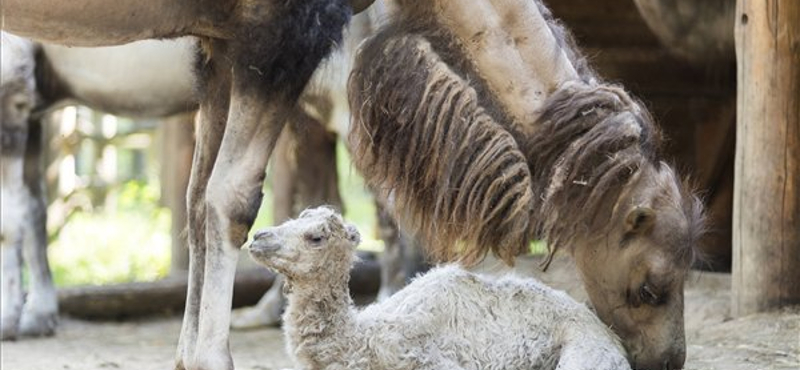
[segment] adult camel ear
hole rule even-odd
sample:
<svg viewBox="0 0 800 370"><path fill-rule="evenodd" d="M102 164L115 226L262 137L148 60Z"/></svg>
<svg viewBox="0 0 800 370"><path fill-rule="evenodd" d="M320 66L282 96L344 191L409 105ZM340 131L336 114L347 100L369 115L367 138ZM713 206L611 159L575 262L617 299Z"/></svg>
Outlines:
<svg viewBox="0 0 800 370"><path fill-rule="evenodd" d="M350 0L350 4L354 15L359 13L361 12L370 6L375 0Z"/></svg>
<svg viewBox="0 0 800 370"><path fill-rule="evenodd" d="M655 221L656 215L652 208L644 206L637 206L628 213L625 220L626 230L629 233L641 234L649 230L653 225Z"/></svg>

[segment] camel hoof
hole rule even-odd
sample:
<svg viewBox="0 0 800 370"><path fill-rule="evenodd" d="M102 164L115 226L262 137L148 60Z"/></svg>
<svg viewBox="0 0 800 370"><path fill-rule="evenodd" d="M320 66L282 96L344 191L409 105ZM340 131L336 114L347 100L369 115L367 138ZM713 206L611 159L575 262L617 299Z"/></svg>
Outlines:
<svg viewBox="0 0 800 370"><path fill-rule="evenodd" d="M234 370L233 361L229 352L226 351L214 353L217 351L210 350L202 354L197 354L193 361L185 370Z"/></svg>
<svg viewBox="0 0 800 370"><path fill-rule="evenodd" d="M58 320L57 314L53 313L27 312L23 312L22 319L20 325L20 335L26 337L37 337L50 336L54 335Z"/></svg>
<svg viewBox="0 0 800 370"><path fill-rule="evenodd" d="M0 326L0 340L5 341L12 341L17 339L18 333L18 329L17 325L12 324L3 322Z"/></svg>
<svg viewBox="0 0 800 370"><path fill-rule="evenodd" d="M249 330L267 327L273 327L280 326L281 322L281 315L280 310L271 309L267 307L252 306L254 307L248 307L236 309L233 311L231 319L231 328L235 330Z"/></svg>
<svg viewBox="0 0 800 370"><path fill-rule="evenodd" d="M186 370L186 368L182 359L178 359L180 360L177 360L175 365L174 370Z"/></svg>

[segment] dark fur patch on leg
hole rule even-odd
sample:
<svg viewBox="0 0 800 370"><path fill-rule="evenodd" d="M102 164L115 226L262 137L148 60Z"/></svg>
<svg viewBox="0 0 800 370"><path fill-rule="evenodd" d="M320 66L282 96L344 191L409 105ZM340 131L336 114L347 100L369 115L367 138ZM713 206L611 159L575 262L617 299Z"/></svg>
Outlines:
<svg viewBox="0 0 800 370"><path fill-rule="evenodd" d="M221 41L203 38L199 38L196 43L193 70L195 79L194 83L194 93L199 101L204 101L210 85L210 81L220 68L230 68L226 58L227 56L228 47L226 43ZM214 58L218 58L215 64Z"/></svg>
<svg viewBox="0 0 800 370"><path fill-rule="evenodd" d="M247 202L240 208L231 214L231 221L236 224L246 225L249 230L256 218L263 199L263 192L259 189L256 191L252 192L250 196L247 198Z"/></svg>
<svg viewBox="0 0 800 370"><path fill-rule="evenodd" d="M262 180L257 182L258 186L251 189L245 196L242 203L230 203L224 210L223 217L227 217L230 223L228 237L233 246L238 246L243 245L246 241L248 233L256 218L263 199L263 194L261 188ZM209 216L214 212L210 212Z"/></svg>
<svg viewBox="0 0 800 370"><path fill-rule="evenodd" d="M511 134L489 116L479 104L476 92L441 60L425 39L414 35L390 35L384 34L368 42L357 59L350 83L351 110L354 114L350 137L354 161L370 185L385 196L393 197L395 207L408 226L419 231L434 258L442 260L460 259L467 264L474 263L491 251L509 263L519 254L527 250L530 234L529 229L533 200L530 174L525 159Z"/></svg>
<svg viewBox="0 0 800 370"><path fill-rule="evenodd" d="M335 46L341 44L344 30L351 16L351 9L347 0L291 0L271 1L246 1L240 15L244 19L232 43L232 49L235 69L247 77L239 80L247 85L239 87L256 89L263 95L281 94L291 101L295 100L300 94L314 71L322 60L329 55Z"/></svg>

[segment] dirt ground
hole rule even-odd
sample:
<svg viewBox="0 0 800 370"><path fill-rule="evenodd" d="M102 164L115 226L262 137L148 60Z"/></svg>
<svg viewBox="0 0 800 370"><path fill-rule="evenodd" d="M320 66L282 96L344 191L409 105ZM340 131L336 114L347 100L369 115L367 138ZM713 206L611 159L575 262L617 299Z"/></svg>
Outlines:
<svg viewBox="0 0 800 370"><path fill-rule="evenodd" d="M800 306L775 312L734 319L729 316L730 275L692 272L686 287L687 370L749 370L772 369L779 370L800 369ZM180 325L180 317L173 317L121 322L87 322L64 317L61 321L58 333L54 338L32 339L2 343L2 370L53 370L64 369L87 370L128 369L134 370L171 369ZM267 370L293 367L285 352L280 329L273 328L244 332L233 332L231 339L231 347L237 369L254 370ZM569 263L564 260L557 260L551 270L538 276L549 284L568 291L580 300L584 300L584 295ZM526 260L517 267L522 271L538 271L535 260ZM488 264L483 270L500 270Z"/></svg>

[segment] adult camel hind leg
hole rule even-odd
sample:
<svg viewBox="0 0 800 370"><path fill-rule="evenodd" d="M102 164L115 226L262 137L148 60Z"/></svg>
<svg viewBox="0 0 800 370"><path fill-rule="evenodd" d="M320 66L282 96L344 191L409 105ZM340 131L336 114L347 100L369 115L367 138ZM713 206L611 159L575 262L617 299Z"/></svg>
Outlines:
<svg viewBox="0 0 800 370"><path fill-rule="evenodd" d="M407 231L399 227L396 220L380 201L375 201L380 239L384 242L384 252L380 255L381 269L381 282L377 297L378 301L384 300L403 288L410 280L420 273L427 271L430 267L426 260L420 240Z"/></svg>
<svg viewBox="0 0 800 370"><path fill-rule="evenodd" d="M41 119L32 119L29 125L23 177L27 199L26 203L28 216L23 228L23 258L28 268L28 293L23 308L20 326L20 335L25 336L48 336L54 333L58 315L58 305L56 292L47 256L47 233L46 229L47 207L46 194L44 182L44 163L42 157L44 153L44 140L43 123Z"/></svg>
<svg viewBox="0 0 800 370"><path fill-rule="evenodd" d="M283 125L302 90L319 63L341 39L343 28L349 19L350 8L346 1L313 0L270 3L244 1L237 9L240 26L234 39L228 42L216 41L206 47L205 69L223 73L218 64L231 60L230 77L230 98L224 132L205 190L205 235L204 258L192 257L189 305L197 308L187 308L181 342L182 350L178 365L191 369L233 369L233 364L228 345L234 275L240 247L245 241L260 204L265 168ZM196 322L196 336L192 336L194 323Z"/></svg>

